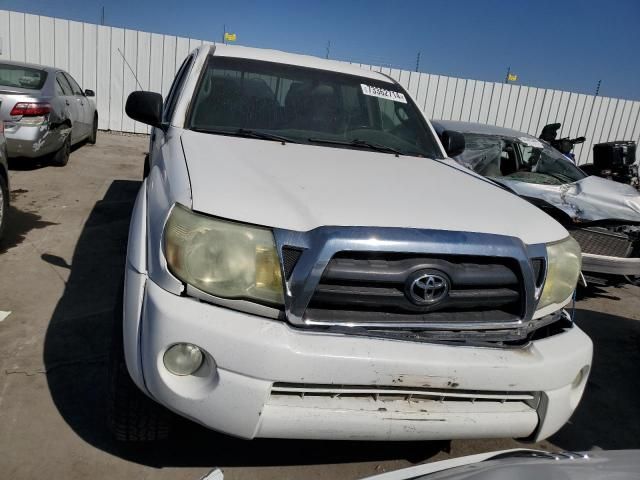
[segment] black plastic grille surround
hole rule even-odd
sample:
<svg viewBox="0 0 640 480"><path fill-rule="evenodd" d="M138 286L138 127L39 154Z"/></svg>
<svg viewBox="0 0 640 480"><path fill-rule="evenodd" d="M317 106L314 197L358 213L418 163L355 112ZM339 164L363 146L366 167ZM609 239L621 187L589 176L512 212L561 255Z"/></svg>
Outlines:
<svg viewBox="0 0 640 480"><path fill-rule="evenodd" d="M599 227L591 227L572 230L570 233L579 244L583 253L606 256L627 258L632 255L633 247L633 242L627 234L614 232L605 228Z"/></svg>
<svg viewBox="0 0 640 480"><path fill-rule="evenodd" d="M544 282L546 272L545 271L545 258L532 258L531 262L533 270L535 283L536 287L541 288Z"/></svg>
<svg viewBox="0 0 640 480"><path fill-rule="evenodd" d="M303 249L295 247L289 246L283 246L282 251L282 260L284 273L287 280L290 278L294 268L303 252Z"/></svg>
<svg viewBox="0 0 640 480"><path fill-rule="evenodd" d="M458 320L467 322L512 321L524 316L524 294L519 266L515 260L492 257L470 256L437 256L372 252L339 252L329 262L312 297L305 316L311 320L338 322L344 321L373 322L454 322ZM429 273L442 273L450 282L448 294L441 301L428 305L418 304L410 299L407 290L408 284L422 271Z"/></svg>

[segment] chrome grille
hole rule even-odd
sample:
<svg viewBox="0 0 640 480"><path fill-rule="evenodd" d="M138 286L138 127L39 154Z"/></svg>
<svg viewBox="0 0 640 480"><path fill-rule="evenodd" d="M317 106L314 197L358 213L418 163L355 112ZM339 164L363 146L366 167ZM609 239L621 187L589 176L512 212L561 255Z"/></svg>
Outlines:
<svg viewBox="0 0 640 480"><path fill-rule="evenodd" d="M371 252L339 252L329 262L322 275L305 313L305 319L316 322L347 323L357 321L364 324L389 323L415 324L422 326L431 323L447 323L454 328L456 320L467 323L508 322L520 319L525 314L519 268L516 262L509 259L477 256L434 256ZM417 304L408 297L407 287L416 272L440 272L450 280L450 288L444 300L432 305Z"/></svg>
<svg viewBox="0 0 640 480"><path fill-rule="evenodd" d="M547 318L533 320L539 289L545 275L546 248L544 244L525 244L516 237L484 233L390 227L324 226L305 232L275 229L274 236L285 272L284 316L295 327L329 330L342 334L391 337L411 335L426 341L451 342L469 342L470 337L481 344L525 341L529 334L547 322ZM411 286L418 279L425 280L424 271L419 270L424 266L441 273L450 295L436 295L436 301L429 303L426 289L424 302L407 290L407 275L411 275ZM289 248L299 249L300 253L295 264L286 256ZM411 300L400 295L407 292Z"/></svg>

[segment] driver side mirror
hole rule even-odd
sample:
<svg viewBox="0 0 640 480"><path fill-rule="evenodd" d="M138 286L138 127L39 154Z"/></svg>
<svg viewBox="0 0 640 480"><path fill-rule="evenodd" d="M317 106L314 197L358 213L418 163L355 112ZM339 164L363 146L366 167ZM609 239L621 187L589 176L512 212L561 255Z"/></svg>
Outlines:
<svg viewBox="0 0 640 480"><path fill-rule="evenodd" d="M459 132L450 130L444 130L441 135L441 140L444 148L446 152L449 157L454 157L461 154L465 148L465 142L464 135Z"/></svg>
<svg viewBox="0 0 640 480"><path fill-rule="evenodd" d="M87 97L95 97L95 92L93 90L89 89L85 89L84 94Z"/></svg>
<svg viewBox="0 0 640 480"><path fill-rule="evenodd" d="M135 91L128 96L125 108L126 114L132 119L154 127L162 128L161 124L162 120L163 102L162 97L159 93L144 91Z"/></svg>

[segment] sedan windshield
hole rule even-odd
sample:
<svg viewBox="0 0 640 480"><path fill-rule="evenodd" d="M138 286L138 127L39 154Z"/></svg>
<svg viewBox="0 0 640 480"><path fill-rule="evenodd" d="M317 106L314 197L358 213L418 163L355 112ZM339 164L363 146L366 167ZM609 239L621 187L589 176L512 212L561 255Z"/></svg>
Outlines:
<svg viewBox="0 0 640 480"><path fill-rule="evenodd" d="M4 64L0 63L0 86L21 88L33 90L40 90L43 86L47 77L47 73L43 70L21 66L8 64Z"/></svg>
<svg viewBox="0 0 640 480"><path fill-rule="evenodd" d="M481 175L497 179L502 178L530 183L554 185L559 185L574 182L586 177L585 173L577 167L564 155L543 141L530 137L521 136L517 138L498 135L469 133L465 133L465 151L457 157L458 161Z"/></svg>
<svg viewBox="0 0 640 480"><path fill-rule="evenodd" d="M188 125L191 129L204 132L319 145L337 148L365 149L386 153L441 158L436 141L420 113L407 94L396 84L347 74L275 63L226 57L209 57L195 93Z"/></svg>

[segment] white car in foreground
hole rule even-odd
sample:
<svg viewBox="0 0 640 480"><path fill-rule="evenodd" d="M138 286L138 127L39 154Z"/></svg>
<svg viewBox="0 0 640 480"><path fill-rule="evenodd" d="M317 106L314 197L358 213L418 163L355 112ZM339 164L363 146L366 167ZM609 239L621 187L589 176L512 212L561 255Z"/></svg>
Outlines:
<svg viewBox="0 0 640 480"><path fill-rule="evenodd" d="M319 439L403 440L504 437L542 439L554 433L568 420L582 396L592 359L592 343L563 309L572 299L580 267L580 250L562 226L535 207L466 170L446 157L461 152L460 134L447 131L441 144L429 123L402 87L385 75L336 62L266 50L218 45L198 48L184 62L164 103L158 93L134 92L127 101L128 116L153 126L147 172L133 211L126 265L122 337L116 335L111 373L110 425L120 440L153 440L169 434L169 416L160 405L213 429L243 438L268 437Z"/></svg>

